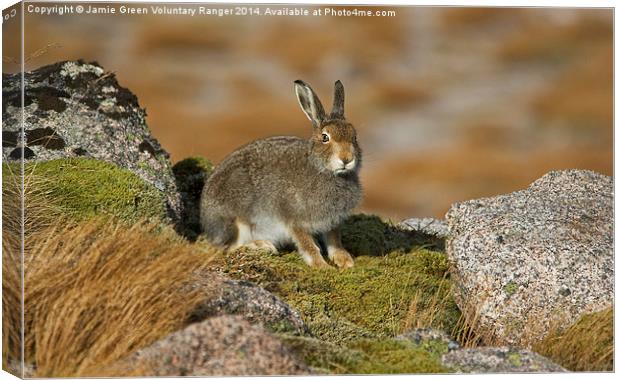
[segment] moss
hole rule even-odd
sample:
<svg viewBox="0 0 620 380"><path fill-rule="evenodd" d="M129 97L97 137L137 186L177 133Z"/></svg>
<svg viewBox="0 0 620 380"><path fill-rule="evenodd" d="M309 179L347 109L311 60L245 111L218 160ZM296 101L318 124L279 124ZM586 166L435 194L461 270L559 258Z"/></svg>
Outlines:
<svg viewBox="0 0 620 380"><path fill-rule="evenodd" d="M200 227L199 208L201 193L206 180L213 170L213 164L205 158L201 157L190 157L176 163L173 167L173 171L178 191L180 192L183 205L183 213L182 218L183 224L179 230L180 233L191 240L195 240L200 233Z"/></svg>
<svg viewBox="0 0 620 380"><path fill-rule="evenodd" d="M505 285L504 290L506 294L506 295L510 296L514 294L517 290L518 289L518 285L515 282L511 281Z"/></svg>
<svg viewBox="0 0 620 380"><path fill-rule="evenodd" d="M293 333L298 331L298 328L292 324L289 320L281 320L281 321L265 324L265 327L270 331L274 333ZM229 312L229 314L233 314L235 313Z"/></svg>
<svg viewBox="0 0 620 380"><path fill-rule="evenodd" d="M432 326L450 331L456 326L460 313L449 292L450 284L447 274L448 264L444 253L419 248L408 253L394 252L381 257L367 256L357 257L355 267L345 271L334 269L319 270L307 266L296 252L277 255L271 255L264 252L240 249L224 256L223 262L218 265L231 276L252 281L279 295L302 314L311 332L315 337L335 343L339 343L364 338L381 338L394 337L408 327L406 321L411 318L410 312L413 305L415 310L433 308ZM446 301L438 304L438 298Z"/></svg>
<svg viewBox="0 0 620 380"><path fill-rule="evenodd" d="M355 215L345 221L341 229L343 237L342 238L343 244L349 252L356 256L365 255L376 256L383 255L386 251L386 226L378 216Z"/></svg>
<svg viewBox="0 0 620 380"><path fill-rule="evenodd" d="M355 256L380 256L395 251L409 251L415 247L424 247L432 249L443 249L443 240L432 236L416 232L408 232L397 228L390 223L384 221L376 215L357 214L350 217L344 222L341 228L342 234L342 241L345 248Z"/></svg>
<svg viewBox="0 0 620 380"><path fill-rule="evenodd" d="M535 351L572 371L613 371L614 363L614 331L613 308L609 307L601 311L584 315L571 326L562 330L555 329L543 340L532 347Z"/></svg>
<svg viewBox="0 0 620 380"><path fill-rule="evenodd" d="M429 340L423 341L420 345L424 350L439 357L440 357L444 354L448 353L449 351L448 343L440 339L431 339Z"/></svg>
<svg viewBox="0 0 620 380"><path fill-rule="evenodd" d="M133 222L144 218L166 220L165 198L162 193L130 171L119 167L113 164L93 159L79 158L72 158L25 164L25 182L37 187L35 191L45 195L47 199L60 209L62 214L77 220L87 219L100 215L114 216L124 221ZM16 164L4 164L4 173L8 173L7 166Z"/></svg>
<svg viewBox="0 0 620 380"><path fill-rule="evenodd" d="M350 348L358 349L365 353L365 360L361 361L354 370L354 373L365 374L397 374L420 373L437 373L447 371L440 365L440 357L429 352L420 347L406 341L386 340L363 340L353 343Z"/></svg>
<svg viewBox="0 0 620 380"><path fill-rule="evenodd" d="M280 335L280 338L300 356L311 368L320 373L345 374L396 374L419 373L438 373L447 371L440 363L440 355L428 351L422 347L406 341L398 341L391 339L382 339L378 340L364 339L354 341L342 346L312 338Z"/></svg>
<svg viewBox="0 0 620 380"><path fill-rule="evenodd" d="M522 362L521 355L517 352L513 352L515 353L510 353L507 358L508 362L513 366L516 367L520 367L522 366Z"/></svg>
<svg viewBox="0 0 620 380"><path fill-rule="evenodd" d="M306 265L296 251L276 254L242 248L222 256L214 265L232 277L252 281L275 293L300 313L309 330L308 336L285 336L286 340L307 363L321 372L332 373L371 374L441 372L440 356L447 351L447 345L440 342L426 342L418 346L408 341L394 340L396 336L419 324L418 313L423 310L430 318L423 319L427 326L451 331L457 327L461 315L450 293L451 286L448 272L448 262L445 253L414 246L407 252L404 248L382 255L357 256L354 267L346 270L313 268ZM362 217L354 219L355 223L378 221L375 216L366 220Z"/></svg>
<svg viewBox="0 0 620 380"><path fill-rule="evenodd" d="M212 264L230 277L251 281L276 294L300 313L308 328L308 335L294 336L283 333L279 334L309 365L319 372L357 374L425 373L445 371L440 362L440 356L447 351L447 345L440 342L427 342L422 345L393 339L399 334L419 324L418 311L424 310L427 318L423 319L427 326L451 331L457 327L461 315L450 293L451 285L448 273L448 261L445 253L428 249L441 247L443 243L429 236L403 231L373 215L353 215L342 226L343 243L346 249L357 257L353 268L345 270L335 268L319 269L307 266L297 252L268 253L264 251L242 248L224 254ZM186 176L179 163L175 171L179 179ZM190 176L194 175L195 163L189 162ZM197 192L203 189L201 184L187 191ZM196 244L204 244L204 240L198 240Z"/></svg>
<svg viewBox="0 0 620 380"><path fill-rule="evenodd" d="M341 374L350 373L355 373L357 366L364 358L364 354L360 351L338 346L338 345L314 338L288 335L279 335L279 338L299 356L309 366L315 371L319 373Z"/></svg>

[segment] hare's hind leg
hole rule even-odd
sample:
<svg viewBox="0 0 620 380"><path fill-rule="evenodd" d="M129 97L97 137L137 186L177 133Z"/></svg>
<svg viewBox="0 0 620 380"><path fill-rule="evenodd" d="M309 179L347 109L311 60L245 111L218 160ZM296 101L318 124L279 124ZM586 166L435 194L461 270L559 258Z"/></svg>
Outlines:
<svg viewBox="0 0 620 380"><path fill-rule="evenodd" d="M337 227L325 234L325 239L327 247L328 256L334 263L334 264L340 268L350 268L354 266L354 261L352 257L349 252L344 249L341 242L341 236Z"/></svg>
<svg viewBox="0 0 620 380"><path fill-rule="evenodd" d="M323 258L321 254L320 249L315 242L313 236L302 229L294 227L290 231L293 239L303 259L308 265L316 267L330 267L328 263Z"/></svg>

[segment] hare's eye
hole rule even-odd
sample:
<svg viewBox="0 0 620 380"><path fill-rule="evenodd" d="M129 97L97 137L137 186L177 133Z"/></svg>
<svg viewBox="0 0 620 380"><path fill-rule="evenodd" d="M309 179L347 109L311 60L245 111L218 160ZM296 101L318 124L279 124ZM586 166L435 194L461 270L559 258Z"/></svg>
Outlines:
<svg viewBox="0 0 620 380"><path fill-rule="evenodd" d="M322 142L325 143L329 142L330 138L329 134L325 133L323 133L322 136Z"/></svg>

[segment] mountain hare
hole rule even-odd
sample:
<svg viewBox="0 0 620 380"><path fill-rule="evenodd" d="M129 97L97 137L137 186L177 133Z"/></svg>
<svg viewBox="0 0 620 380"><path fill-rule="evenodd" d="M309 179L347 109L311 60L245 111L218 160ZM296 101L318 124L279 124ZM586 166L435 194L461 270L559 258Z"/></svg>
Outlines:
<svg viewBox="0 0 620 380"><path fill-rule="evenodd" d="M272 137L254 141L236 150L224 159L207 180L202 192L200 215L202 228L208 240L214 244L231 250L241 246L264 248L276 252L278 246L294 242L306 263L311 266L328 267L313 236L322 238L327 248L328 257L339 268L353 267L353 258L342 246L338 227L361 200L362 191L358 175L361 163L361 151L357 141L355 128L344 118L344 87L340 81L335 82L335 92L332 112L327 116L319 99L311 87L300 79L295 82L295 91L301 108L312 123L313 133L309 139L287 136Z"/></svg>

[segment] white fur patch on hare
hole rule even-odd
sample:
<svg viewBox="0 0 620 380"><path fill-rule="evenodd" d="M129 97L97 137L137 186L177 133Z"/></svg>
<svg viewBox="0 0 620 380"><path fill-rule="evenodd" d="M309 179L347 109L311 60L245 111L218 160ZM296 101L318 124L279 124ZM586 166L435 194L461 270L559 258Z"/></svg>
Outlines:
<svg viewBox="0 0 620 380"><path fill-rule="evenodd" d="M286 224L270 215L263 215L252 221L255 227L252 231L253 240L269 240L277 246L281 246L293 242L289 230L289 228Z"/></svg>

